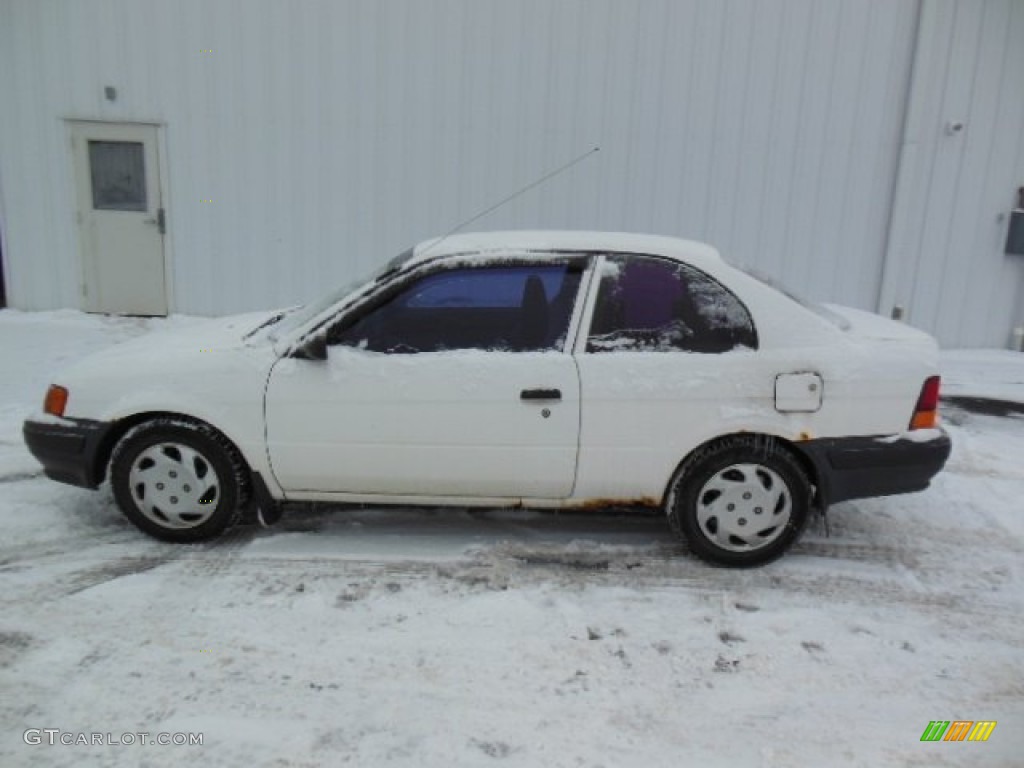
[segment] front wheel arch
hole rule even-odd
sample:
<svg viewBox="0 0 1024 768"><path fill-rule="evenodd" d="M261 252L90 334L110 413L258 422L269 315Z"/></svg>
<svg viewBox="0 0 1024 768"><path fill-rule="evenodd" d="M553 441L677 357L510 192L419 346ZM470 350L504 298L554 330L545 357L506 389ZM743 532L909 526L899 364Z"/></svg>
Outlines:
<svg viewBox="0 0 1024 768"><path fill-rule="evenodd" d="M253 495L253 474L238 448L221 431L198 419L170 415L138 419L123 432L113 446L109 464L111 488L118 505L129 520L143 531L162 540L176 542L192 542L216 537L228 528L242 521ZM209 485L211 495L207 501L195 498ZM213 504L208 514L202 504ZM150 474L136 477L136 471Z"/></svg>
<svg viewBox="0 0 1024 768"><path fill-rule="evenodd" d="M144 423L156 421L178 421L192 424L215 433L226 445L244 470L245 482L240 490L243 507L248 504L252 496L252 478L253 472L243 453L231 439L215 426L199 418L175 412L157 411L151 411L134 414L115 421L102 439L96 453L94 470L97 483L101 483L109 474L114 449L131 430Z"/></svg>
<svg viewBox="0 0 1024 768"><path fill-rule="evenodd" d="M244 466L247 474L251 477L252 470L241 451L232 439L214 425L202 419L175 411L144 411L111 421L109 428L101 439L94 458L93 475L96 479L97 484L101 484L108 477L114 449L127 433L140 424L151 421L166 420L188 422L214 431L229 444Z"/></svg>

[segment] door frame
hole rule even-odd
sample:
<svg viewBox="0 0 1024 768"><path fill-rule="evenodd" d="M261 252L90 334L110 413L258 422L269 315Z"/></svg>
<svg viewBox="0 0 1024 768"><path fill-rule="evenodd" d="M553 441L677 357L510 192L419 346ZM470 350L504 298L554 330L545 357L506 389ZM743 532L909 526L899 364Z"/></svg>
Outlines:
<svg viewBox="0 0 1024 768"><path fill-rule="evenodd" d="M173 276L174 243L172 221L173 211L170 207L169 178L169 168L167 146L168 127L166 122L158 120L121 120L75 115L65 115L60 118L66 136L67 158L66 167L68 172L67 185L69 190L78 258L75 260L77 275L78 307L84 311L85 265L82 257L78 218L79 209L73 140L74 126L82 124L96 124L108 126L138 126L155 128L156 137L156 154L159 167L157 186L167 222L163 240L164 291L168 317L176 311L175 294Z"/></svg>
<svg viewBox="0 0 1024 768"><path fill-rule="evenodd" d="M7 252L6 245L6 232L3 200L0 194L0 309L7 307L7 297L9 282L6 274L7 270L6 260L5 256Z"/></svg>

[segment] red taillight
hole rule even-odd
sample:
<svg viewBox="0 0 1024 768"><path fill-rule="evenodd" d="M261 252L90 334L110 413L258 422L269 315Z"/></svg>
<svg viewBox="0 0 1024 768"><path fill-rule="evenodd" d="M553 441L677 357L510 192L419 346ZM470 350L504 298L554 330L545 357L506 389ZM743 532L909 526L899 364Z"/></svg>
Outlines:
<svg viewBox="0 0 1024 768"><path fill-rule="evenodd" d="M68 389L57 385L51 385L46 394L44 401L44 412L59 417L63 416L66 407L68 396Z"/></svg>
<svg viewBox="0 0 1024 768"><path fill-rule="evenodd" d="M938 422L938 410L940 386L941 380L939 376L931 376L924 382L910 424L910 429L921 429L934 428Z"/></svg>

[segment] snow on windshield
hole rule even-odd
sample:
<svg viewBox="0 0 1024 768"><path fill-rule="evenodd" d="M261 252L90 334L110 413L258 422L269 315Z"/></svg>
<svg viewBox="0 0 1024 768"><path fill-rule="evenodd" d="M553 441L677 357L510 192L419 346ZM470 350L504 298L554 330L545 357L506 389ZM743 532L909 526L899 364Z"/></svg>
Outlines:
<svg viewBox="0 0 1024 768"><path fill-rule="evenodd" d="M270 338L275 341L302 326L347 297L368 288L388 275L395 272L413 256L413 249L407 249L367 276L356 279L305 305L285 317L271 331Z"/></svg>

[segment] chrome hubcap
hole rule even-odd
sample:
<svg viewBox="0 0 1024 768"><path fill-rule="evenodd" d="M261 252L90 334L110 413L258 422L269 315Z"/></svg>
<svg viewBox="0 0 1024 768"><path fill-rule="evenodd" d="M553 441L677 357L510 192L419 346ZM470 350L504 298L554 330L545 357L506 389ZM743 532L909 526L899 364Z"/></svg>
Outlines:
<svg viewBox="0 0 1024 768"><path fill-rule="evenodd" d="M710 478L701 489L697 498L697 521L702 532L711 541L723 549L734 552L752 551L768 545L781 535L792 514L792 501L789 489L777 473L761 464L746 463L732 465L723 469Z"/></svg>
<svg viewBox="0 0 1024 768"><path fill-rule="evenodd" d="M131 466L129 481L132 495L138 507L146 517L156 524L166 528L180 529L196 527L210 518L217 506L220 498L220 481L214 468L204 456L189 446L178 443L165 442L151 446L139 454Z"/></svg>

